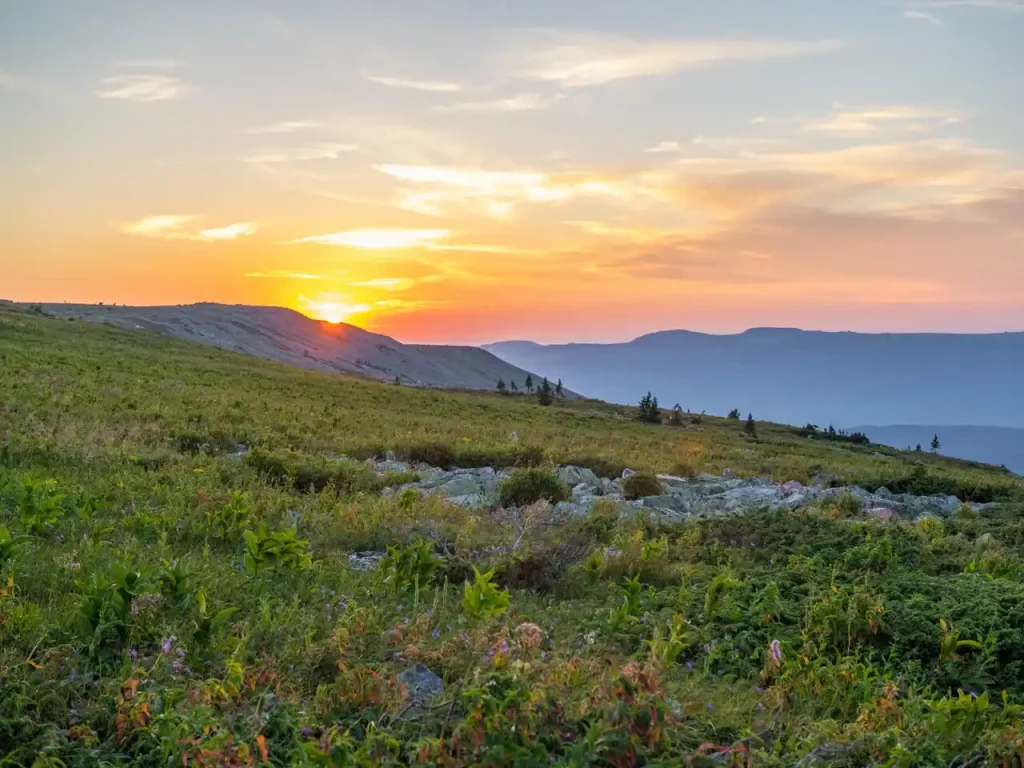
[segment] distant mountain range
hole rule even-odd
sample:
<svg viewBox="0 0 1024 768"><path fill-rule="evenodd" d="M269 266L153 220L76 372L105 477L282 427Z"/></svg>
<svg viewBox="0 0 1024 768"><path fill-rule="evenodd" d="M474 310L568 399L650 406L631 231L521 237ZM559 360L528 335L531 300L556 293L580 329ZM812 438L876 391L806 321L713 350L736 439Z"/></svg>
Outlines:
<svg viewBox="0 0 1024 768"><path fill-rule="evenodd" d="M976 426L894 425L890 426L865 426L855 427L850 430L863 432L874 442L902 449L919 445L926 451L934 435L938 435L941 444L940 453L951 456L1003 466L1018 474L1024 474L1024 429Z"/></svg>
<svg viewBox="0 0 1024 768"><path fill-rule="evenodd" d="M480 348L463 346L411 345L346 324L330 324L310 319L299 313L285 308L200 303L189 305L142 307L102 305L44 304L19 306L34 306L51 316L103 323L130 329L147 330L303 367L388 380L398 379L408 385L444 388L493 389L499 378L522 385L529 373Z"/></svg>
<svg viewBox="0 0 1024 768"><path fill-rule="evenodd" d="M911 424L968 424L1024 428L1024 408L1020 408L1024 373L1024 333L978 335L837 333L764 328L733 335L713 335L683 331L656 332L625 343L544 345L518 341L489 344L485 348L512 364L535 371L552 379L562 378L587 395L619 403L634 403L651 390L664 408L679 404L686 409L724 415L734 407L763 419L796 425Z"/></svg>

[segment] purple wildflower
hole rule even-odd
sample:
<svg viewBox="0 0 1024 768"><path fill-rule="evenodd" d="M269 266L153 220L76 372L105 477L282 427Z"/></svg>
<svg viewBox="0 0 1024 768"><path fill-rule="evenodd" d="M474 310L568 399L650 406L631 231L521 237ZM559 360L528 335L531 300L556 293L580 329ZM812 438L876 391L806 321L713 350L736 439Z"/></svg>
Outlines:
<svg viewBox="0 0 1024 768"><path fill-rule="evenodd" d="M436 639L440 636L440 632L437 628L432 631L432 636L435 640Z"/></svg>
<svg viewBox="0 0 1024 768"><path fill-rule="evenodd" d="M134 660L137 659L138 655L137 651L134 647L130 647L128 651L128 654L130 658Z"/></svg>
<svg viewBox="0 0 1024 768"><path fill-rule="evenodd" d="M776 662L780 662L782 658L782 654L779 642L776 638L771 643L769 648L771 656Z"/></svg>

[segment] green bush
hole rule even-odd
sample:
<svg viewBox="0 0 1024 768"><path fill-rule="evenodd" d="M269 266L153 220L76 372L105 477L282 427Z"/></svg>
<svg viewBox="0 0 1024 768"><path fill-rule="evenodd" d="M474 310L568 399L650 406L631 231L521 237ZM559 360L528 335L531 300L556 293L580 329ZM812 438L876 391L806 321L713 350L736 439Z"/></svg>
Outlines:
<svg viewBox="0 0 1024 768"><path fill-rule="evenodd" d="M654 475L646 472L637 472L623 479L622 484L624 494L627 499L636 499L648 496L661 495L664 491L664 487L660 480Z"/></svg>
<svg viewBox="0 0 1024 768"><path fill-rule="evenodd" d="M382 486L380 479L369 467L346 460L308 459L298 454L278 455L255 449L245 455L244 462L272 484L279 486L289 486L302 493L319 493L331 485L342 493L379 490Z"/></svg>
<svg viewBox="0 0 1024 768"><path fill-rule="evenodd" d="M531 504L542 499L555 503L569 499L570 495L569 489L560 481L556 473L552 469L532 467L517 469L499 485L499 501L502 506L521 506Z"/></svg>

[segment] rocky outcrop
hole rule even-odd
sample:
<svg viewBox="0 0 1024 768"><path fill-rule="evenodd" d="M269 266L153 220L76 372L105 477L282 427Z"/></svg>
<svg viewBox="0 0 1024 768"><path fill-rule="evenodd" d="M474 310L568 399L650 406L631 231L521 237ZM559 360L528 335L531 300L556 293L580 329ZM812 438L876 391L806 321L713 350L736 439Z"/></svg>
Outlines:
<svg viewBox="0 0 1024 768"><path fill-rule="evenodd" d="M573 516L587 515L599 501L605 500L617 506L623 515L643 509L668 520L738 515L761 511L790 510L830 501L843 503L884 520L899 518L910 519L927 516L947 517L963 504L956 496L916 496L908 494L894 494L884 487L872 492L857 486L827 488L820 484L806 486L796 481L781 483L762 477L740 478L727 469L721 476L702 474L693 478L659 475L664 492L634 500L626 500L621 479L613 480L598 477L591 469L574 466L560 466L557 475L571 491L571 499L557 504L556 511ZM447 471L428 467L416 468L391 460L374 465L378 472L420 470L421 480L387 492L399 493L411 488L422 494L441 494L451 503L479 511L494 510L498 504L500 482L511 474L511 470L488 467ZM972 509L981 510L989 505L971 504Z"/></svg>

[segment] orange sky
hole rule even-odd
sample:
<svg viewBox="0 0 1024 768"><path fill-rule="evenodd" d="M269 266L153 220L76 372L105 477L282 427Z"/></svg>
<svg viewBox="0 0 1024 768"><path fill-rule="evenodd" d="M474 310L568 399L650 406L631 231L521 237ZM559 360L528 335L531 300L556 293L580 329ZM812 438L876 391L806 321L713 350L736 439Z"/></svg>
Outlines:
<svg viewBox="0 0 1024 768"><path fill-rule="evenodd" d="M119 0L102 0L53 16L34 6L0 5L0 168L0 299L151 304L203 301L284 305L325 320L345 320L410 341L619 340L664 327L727 332L765 325L867 330L1018 330L1024 327L1024 164L1021 160L1022 117L1003 64L1017 59L1024 15L968 2L905 15L880 1L842 10L768 13L755 3L743 21L701 4L685 12L643 0L648 13L624 17L620 4L586 18L566 3L527 2L503 19L490 11L457 15L443 3L421 19L413 5L400 25L383 13L316 2L276 17L231 0L218 5L158 3L141 15ZM1002 56L989 61L967 55L981 46Z"/></svg>

